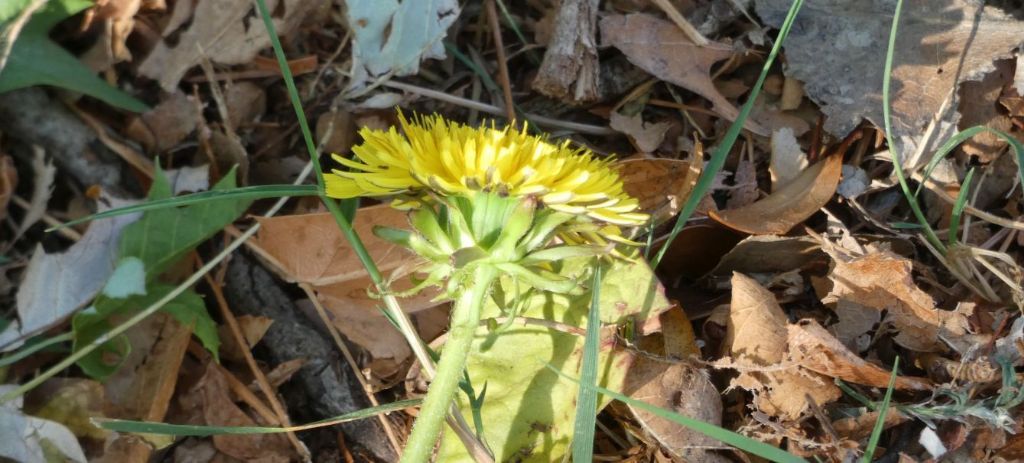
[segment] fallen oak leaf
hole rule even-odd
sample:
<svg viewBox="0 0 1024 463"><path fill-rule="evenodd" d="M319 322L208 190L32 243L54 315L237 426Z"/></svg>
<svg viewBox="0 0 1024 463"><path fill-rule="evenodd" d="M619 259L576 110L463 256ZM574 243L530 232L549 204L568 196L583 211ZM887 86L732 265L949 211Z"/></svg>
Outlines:
<svg viewBox="0 0 1024 463"><path fill-rule="evenodd" d="M972 0L946 0L942 2L904 2L894 49L891 102L894 143L903 156L911 156L922 141L920 137L933 119L940 122L928 141L932 149L947 139L959 117L955 105L943 105L961 81L977 79L991 68L995 59L1008 58L1021 41L1022 22L1001 8ZM787 76L802 80L807 95L819 105L826 116L825 129L838 138L849 134L864 118L882 126L882 87L888 38L896 1L866 2L859 0L809 0L803 7L785 44ZM756 10L768 27L778 27L784 22L791 0L755 0ZM831 45L823 54L823 44Z"/></svg>
<svg viewBox="0 0 1024 463"><path fill-rule="evenodd" d="M888 311L885 320L893 324L897 330L894 340L903 347L920 352L933 352L945 349L942 337L959 338L968 334L967 311L949 311L938 309L932 297L918 287L913 281L911 261L885 249L876 249L863 256L850 258L831 252L835 264L829 275L834 287L821 302L828 304L844 299L872 309Z"/></svg>
<svg viewBox="0 0 1024 463"><path fill-rule="evenodd" d="M272 262L274 267L286 281L312 286L336 326L349 340L367 350L379 368L374 368L376 373L387 376L413 353L403 337L377 308L380 302L367 292L373 288L373 283L355 252L341 233L333 217L329 212L257 219L262 225L255 242L266 252L261 256ZM373 227L408 228L407 214L383 204L360 209L353 224L355 229L363 239L365 246L383 274L395 272L418 258L404 248L379 238L373 234ZM429 289L412 297L400 299L402 308L408 313L423 312L439 304L431 300L437 293ZM395 279L394 290L406 289L407 278Z"/></svg>
<svg viewBox="0 0 1024 463"><path fill-rule="evenodd" d="M838 185L842 170L842 156L834 155L806 169L778 190L758 201L744 207L717 212L713 211L709 212L709 216L716 221L732 229L755 235L782 235L814 214L832 198Z"/></svg>
<svg viewBox="0 0 1024 463"><path fill-rule="evenodd" d="M767 414L789 420L797 420L809 407L808 396L817 404L823 405L840 398L841 390L823 375L806 369L797 363L790 368L775 368L787 359L788 319L772 293L760 285L756 280L739 273L734 273L732 280L732 297L726 335L722 345L732 357L746 364L753 364L732 381L730 387L739 386L754 393L753 406Z"/></svg>
<svg viewBox="0 0 1024 463"><path fill-rule="evenodd" d="M864 360L849 350L823 327L813 320L803 320L797 323L789 325L787 339L790 359L803 367L824 375L863 385L884 388L888 386L891 372ZM932 384L927 378L897 376L894 388L906 390L931 390Z"/></svg>
<svg viewBox="0 0 1024 463"><path fill-rule="evenodd" d="M711 67L716 63L732 56L734 49L724 44L713 42L706 46L698 46L683 34L675 24L647 14L637 13L626 15L611 15L601 19L600 28L604 44L613 46L622 51L630 62L658 78L687 89L709 100L715 112L731 121L736 120L739 110L723 96L714 85L710 75ZM766 137L770 131L748 118L744 126L747 130Z"/></svg>

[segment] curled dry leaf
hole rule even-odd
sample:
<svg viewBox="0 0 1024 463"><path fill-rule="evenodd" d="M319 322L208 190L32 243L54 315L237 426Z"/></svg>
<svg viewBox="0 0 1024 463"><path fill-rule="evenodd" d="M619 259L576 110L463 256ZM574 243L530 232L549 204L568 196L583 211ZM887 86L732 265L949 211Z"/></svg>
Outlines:
<svg viewBox="0 0 1024 463"><path fill-rule="evenodd" d="M788 326L788 347L791 360L803 367L821 374L853 383L883 388L888 386L891 372L881 368L862 359L845 347L824 328L814 320L805 320ZM931 390L931 382L924 378L897 376L894 388L898 389L921 390Z"/></svg>
<svg viewBox="0 0 1024 463"><path fill-rule="evenodd" d="M711 67L716 63L732 56L734 50L727 45L713 42L706 46L697 46L673 23L647 14L638 13L627 15L609 15L601 20L600 25L603 43L620 49L632 63L658 78L690 90L710 101L715 112L731 121L737 118L739 110L716 89L710 75ZM744 128L766 137L770 131L748 118Z"/></svg>
<svg viewBox="0 0 1024 463"><path fill-rule="evenodd" d="M816 240L808 236L789 237L769 235L749 236L734 246L719 262L711 274L718 275L729 275L733 272L750 273L770 273L783 272L801 268L818 261L825 262L828 258L827 254L821 251L820 246Z"/></svg>
<svg viewBox="0 0 1024 463"><path fill-rule="evenodd" d="M967 335L969 308L949 311L938 309L932 297L918 287L913 281L911 261L888 250L876 249L861 257L849 258L833 252L834 265L829 276L834 286L831 291L822 301L828 303L845 300L880 311L888 311L885 320L893 324L897 332L895 341L906 348L921 352L932 352L944 349L943 337L955 338Z"/></svg>
<svg viewBox="0 0 1024 463"><path fill-rule="evenodd" d="M393 366L401 363L412 354L402 336L376 307L381 303L367 292L373 289L372 282L354 251L339 230L332 216L327 213L259 218L262 227L257 237L257 244L267 253L262 256L272 262L286 280L311 285L333 320L335 326L350 340L367 350L374 359ZM401 270L406 265L415 262L416 257L405 249L376 237L372 231L375 226L408 228L407 214L384 205L359 209L354 226L383 275ZM426 291L416 296L400 300L402 308L411 314L439 305L431 300L436 293ZM406 279L396 277L395 290L405 289Z"/></svg>
<svg viewBox="0 0 1024 463"><path fill-rule="evenodd" d="M623 181L625 191L633 197L638 199L642 211L653 216L655 223L661 223L676 215L689 196L700 175L702 165L694 166L688 161L659 158L630 158L616 163L616 167Z"/></svg>
<svg viewBox="0 0 1024 463"><path fill-rule="evenodd" d="M753 279L735 272L732 279L732 298L726 336L722 345L734 359L745 364L754 364L732 381L731 386L739 386L754 393L754 406L767 414L789 420L797 419L809 406L808 396L821 406L839 398L842 393L830 379L794 363L788 368L779 368L780 364L787 363L787 352L788 320L772 293L764 288Z"/></svg>
<svg viewBox="0 0 1024 463"><path fill-rule="evenodd" d="M1009 133L1013 126L1009 116L999 111L997 101L1005 88L1011 84L1014 70L1014 60L1005 59L994 62L995 69L987 74L979 81L967 81L960 85L960 109L961 117L958 126L961 130L980 125ZM982 163L990 163L1007 145L1006 141L992 133L986 131L976 135L962 144L961 148L966 154L978 157Z"/></svg>
<svg viewBox="0 0 1024 463"><path fill-rule="evenodd" d="M840 178L842 163L842 156L831 156L805 170L798 176L778 190L757 202L741 208L708 213L710 217L728 227L747 233L757 235L773 234L777 235L785 233L814 214L830 200L835 192Z"/></svg>

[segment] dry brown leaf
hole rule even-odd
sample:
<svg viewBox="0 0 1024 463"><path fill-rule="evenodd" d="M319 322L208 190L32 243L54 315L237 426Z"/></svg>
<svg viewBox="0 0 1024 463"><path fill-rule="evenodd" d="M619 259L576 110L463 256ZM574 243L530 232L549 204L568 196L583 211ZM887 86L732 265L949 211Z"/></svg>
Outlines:
<svg viewBox="0 0 1024 463"><path fill-rule="evenodd" d="M868 411L858 416L840 419L832 422L832 427L842 438L856 442L868 438L877 422L879 413L878 411ZM909 419L895 408L889 408L882 427L886 429L904 422Z"/></svg>
<svg viewBox="0 0 1024 463"><path fill-rule="evenodd" d="M344 154L349 152L356 139L356 126L351 112L343 110L325 112L317 119L316 128L316 141L323 146L324 152L336 154Z"/></svg>
<svg viewBox="0 0 1024 463"><path fill-rule="evenodd" d="M663 222L676 215L683 204L688 198L700 175L700 167L691 168L691 163L687 161L659 158L632 158L619 161L615 165L622 179L625 191L631 196L638 199L642 211L651 215L657 224Z"/></svg>
<svg viewBox="0 0 1024 463"><path fill-rule="evenodd" d="M306 364L306 359L299 358L287 361L279 364L266 374L266 378L271 387L276 388L287 381ZM256 393L260 392L259 385L254 381L249 385L249 389Z"/></svg>
<svg viewBox="0 0 1024 463"><path fill-rule="evenodd" d="M832 156L806 169L789 183L761 200L745 207L717 212L711 211L709 216L720 223L734 229L754 235L783 234L815 213L831 199L835 192L840 178L842 163L842 156Z"/></svg>
<svg viewBox="0 0 1024 463"><path fill-rule="evenodd" d="M165 10L166 6L162 0L97 0L94 7L87 11L81 29L86 31L93 20L103 22L101 35L94 46L87 52L89 64L95 71L104 71L110 69L114 64L125 61L130 61L132 56L126 45L126 41L134 29L135 23L134 18L142 10Z"/></svg>
<svg viewBox="0 0 1024 463"><path fill-rule="evenodd" d="M158 422L164 420L177 384L177 379L192 333L192 328L182 325L166 314L158 313L126 332L132 350L115 374L105 380L105 394L111 406L108 417ZM101 461L109 462L134 461L147 461L152 452L152 447L128 434L119 434L109 445Z"/></svg>
<svg viewBox="0 0 1024 463"><path fill-rule="evenodd" d="M837 300L835 310L838 320L831 328L835 332L837 339L852 350L860 352L867 348L870 341L870 336L864 336L881 321L881 312L846 299Z"/></svg>
<svg viewBox="0 0 1024 463"><path fill-rule="evenodd" d="M152 109L131 119L124 131L128 137L144 145L147 150L161 152L171 149L184 140L196 127L199 122L199 110L192 98L181 92L173 92Z"/></svg>
<svg viewBox="0 0 1024 463"><path fill-rule="evenodd" d="M735 272L732 279L732 298L726 336L722 345L732 357L746 364L765 367L765 371L743 371L731 384L754 392L754 406L767 414L789 420L797 419L809 406L807 397L811 397L819 406L840 398L841 392L829 379L816 373L803 370L798 364L786 369L772 369L787 359L788 319L776 301L774 295L751 278Z"/></svg>
<svg viewBox="0 0 1024 463"><path fill-rule="evenodd" d="M230 121L230 127L237 128L256 122L262 116L266 109L266 93L262 87L252 82L242 81L227 85L224 89L224 102Z"/></svg>
<svg viewBox="0 0 1024 463"><path fill-rule="evenodd" d="M784 81L781 98L780 99L780 109L784 111L795 110L800 106L804 95L803 83L796 79L787 76Z"/></svg>
<svg viewBox="0 0 1024 463"><path fill-rule="evenodd" d="M205 373L192 391L201 397L203 419L206 425L217 426L257 426L256 422L242 411L234 402L231 397L227 380L215 365L209 364ZM294 453L284 434L248 434L246 435L219 435L213 436L214 445L219 451L232 457L247 461L259 461L264 463L281 462L288 462Z"/></svg>
<svg viewBox="0 0 1024 463"><path fill-rule="evenodd" d="M933 146L948 139L947 130L954 128L957 117L955 104L940 115L944 102L960 81L977 79L991 68L995 59L1008 57L1021 42L1022 22L995 6L981 6L974 0L948 0L941 2L905 2L897 35L892 73L892 113L894 135L904 157L914 152L925 127L938 115L943 124L928 142ZM860 0L811 0L804 5L785 43L787 75L803 81L808 96L819 104L826 116L825 129L837 137L844 137L866 118L879 125L882 121L882 88L887 42L896 1L868 2ZM777 28L781 25L791 4L790 0L756 0L756 9L766 25ZM823 44L828 44L828 52L823 52Z"/></svg>
<svg viewBox="0 0 1024 463"><path fill-rule="evenodd" d="M601 20L600 25L603 43L617 48L623 52L630 62L662 80L678 85L702 96L711 102L716 113L731 121L738 116L738 109L718 92L710 76L711 66L733 55L733 49L727 45L713 42L707 46L697 46L673 23L648 14L636 13L627 15L609 15ZM769 131L748 118L744 128L760 135L767 136Z"/></svg>
<svg viewBox="0 0 1024 463"><path fill-rule="evenodd" d="M814 262L819 261L825 262L829 257L821 250L817 241L807 236L791 237L768 235L749 236L734 246L719 262L711 274L718 275L729 275L734 272L749 273L770 273L783 272L802 268Z"/></svg>
<svg viewBox="0 0 1024 463"><path fill-rule="evenodd" d="M181 79L189 69L200 63L204 55L215 63L225 65L245 64L252 60L258 52L270 45L270 39L265 28L256 23L252 23L253 4L247 0L200 1L185 30L177 34L173 44L167 41L160 42L141 62L138 69L139 74L159 81L162 88L169 92L173 92ZM298 0L269 0L266 5L271 12L283 11L283 17L273 17L277 34L287 36L312 12L318 8L318 3ZM175 31L164 30L165 37Z"/></svg>
<svg viewBox="0 0 1024 463"><path fill-rule="evenodd" d="M273 323L273 319L268 317L248 315L242 315L237 317L240 330L246 343L250 348L255 346L262 338ZM221 341L220 352L221 358L236 361L243 361L245 358L242 348L238 343L227 324L218 326L218 334Z"/></svg>
<svg viewBox="0 0 1024 463"><path fill-rule="evenodd" d="M257 238L258 245L268 253L264 257L272 260L285 274L281 276L289 281L311 285L331 317L334 324L348 339L367 350L373 358L393 367L402 363L412 353L401 335L377 308L382 303L368 293L373 284L357 256L339 230L329 212L258 219L262 226ZM384 205L360 209L353 225L384 276L416 261L416 257L405 249L376 237L372 231L375 226L408 228L408 220L405 213ZM439 304L430 300L437 294L431 291L424 291L418 295L400 300L402 308L409 313L421 312ZM408 288L407 279L402 278L395 282L395 290Z"/></svg>
<svg viewBox="0 0 1024 463"><path fill-rule="evenodd" d="M865 256L849 259L833 253L834 265L830 275L833 285L832 291L823 300L826 304L844 299L879 311L887 310L886 320L894 325L897 331L895 341L906 348L921 352L932 352L944 349L942 337L956 338L968 334L967 314L960 311L949 311L938 309L933 299L913 282L911 261L886 250L872 250Z"/></svg>
<svg viewBox="0 0 1024 463"><path fill-rule="evenodd" d="M772 133L785 128L793 131L794 134L799 137L808 132L811 128L811 123L808 122L806 113L802 115L795 112L791 112L782 110L780 102L771 102L765 94L758 95L749 117ZM818 113L814 113L812 117L816 117Z"/></svg>
<svg viewBox="0 0 1024 463"><path fill-rule="evenodd" d="M788 326L788 344L790 360L808 369L827 376L841 379L848 382L883 388L888 386L891 372L881 368L862 359L845 347L824 328L814 320L805 320ZM931 382L924 378L897 376L894 388L898 389L921 390L931 390Z"/></svg>
<svg viewBox="0 0 1024 463"><path fill-rule="evenodd" d="M754 163L746 159L739 160L739 162L733 175L733 180L734 184L729 191L729 197L726 203L726 209L736 209L747 206L755 202L759 198L759 194L756 173L756 169Z"/></svg>
<svg viewBox="0 0 1024 463"><path fill-rule="evenodd" d="M675 360L701 354L691 324L682 308L675 307L659 314L657 319L660 331L645 335L635 345L644 352L624 351L632 359L622 387L625 394L633 398L709 423L721 425L722 404L719 392L709 380L706 370ZM725 462L720 456L708 448L722 446L719 442L638 408L628 407L644 430L662 445L669 452L688 461L709 462Z"/></svg>
<svg viewBox="0 0 1024 463"><path fill-rule="evenodd" d="M998 100L1004 89L1012 83L1014 67L1014 60L1007 59L995 61L995 70L989 73L980 81L967 81L960 85L960 109L961 117L958 126L961 130L974 126L980 125L1005 132L1009 132L1013 126L1010 117L998 111ZM1006 141L992 133L986 131L978 134L964 142L961 147L966 154L978 157L982 163L990 163L1007 145Z"/></svg>
<svg viewBox="0 0 1024 463"><path fill-rule="evenodd" d="M623 391L632 398L712 425L721 425L722 405L720 393L711 382L706 371L677 361L662 360L648 355L637 355L623 386ZM664 448L677 458L683 458L689 462L728 462L727 458L709 450L725 445L709 437L642 409L628 407L643 430L650 435ZM633 381L637 378L652 378L639 385Z"/></svg>
<svg viewBox="0 0 1024 463"><path fill-rule="evenodd" d="M626 116L617 111L613 111L610 116L610 127L615 130L627 135L641 152L646 153L654 152L662 143L671 124L666 122L652 123L645 123L640 112L632 116Z"/></svg>

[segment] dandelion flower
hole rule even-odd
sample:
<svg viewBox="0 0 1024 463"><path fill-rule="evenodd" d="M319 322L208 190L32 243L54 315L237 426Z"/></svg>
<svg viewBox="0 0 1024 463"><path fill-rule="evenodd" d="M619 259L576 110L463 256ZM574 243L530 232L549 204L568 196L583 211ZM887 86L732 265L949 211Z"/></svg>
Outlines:
<svg viewBox="0 0 1024 463"><path fill-rule="evenodd" d="M333 156L344 168L335 170L324 178L328 196L340 198L363 196L402 196L418 200L432 195L473 197L481 193L497 194L501 196L531 198L548 208L618 226L639 226L646 222L648 215L638 212L638 202L624 191L621 179L606 159L599 159L589 150L571 148L567 142L556 146L543 138L527 134L526 130L499 129L492 127L475 128L446 120L439 116L415 118L411 121L399 114L404 136L393 127L387 131L365 128L360 132L365 142L353 148L356 159Z"/></svg>

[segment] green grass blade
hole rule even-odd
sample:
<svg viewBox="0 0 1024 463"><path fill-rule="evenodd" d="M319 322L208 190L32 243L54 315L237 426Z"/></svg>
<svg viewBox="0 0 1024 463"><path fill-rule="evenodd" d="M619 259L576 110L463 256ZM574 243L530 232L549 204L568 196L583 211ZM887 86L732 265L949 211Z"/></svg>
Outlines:
<svg viewBox="0 0 1024 463"><path fill-rule="evenodd" d="M896 357L888 385L887 390L882 403L878 410L879 414L874 427L864 454L861 460L862 463L870 463L879 441L881 434L884 429L885 420L887 415L897 375L899 363L899 357Z"/></svg>
<svg viewBox="0 0 1024 463"><path fill-rule="evenodd" d="M510 13L503 0L496 0L497 5L500 9L505 20L514 33L524 46L528 46L530 43L525 36L515 19ZM534 50L529 50L525 52L528 58L534 65L539 66L541 61L534 52Z"/></svg>
<svg viewBox="0 0 1024 463"><path fill-rule="evenodd" d="M420 405L421 399L411 399L364 409L304 425L283 427L227 426L178 425L155 422L120 420L94 419L95 424L102 428L116 432L158 434L180 436L205 436L239 434L261 434L293 432L328 426L371 417L382 414L398 411Z"/></svg>
<svg viewBox="0 0 1024 463"><path fill-rule="evenodd" d="M765 62L761 72L738 116L730 126L725 136L712 155L683 207L680 211L672 230L651 264L653 268L657 267L672 243L694 212L713 182L715 177L722 168L730 151L738 138L749 115L771 67L775 60L790 30L797 15L803 4L803 0L794 0L781 27L777 38Z"/></svg>
<svg viewBox="0 0 1024 463"><path fill-rule="evenodd" d="M318 194L317 187L312 185L264 185L247 187L235 188L227 190L212 190L147 202L106 211L70 221L57 226L47 229L48 232L90 221L127 214L143 212L167 208L179 207L212 201L226 201L251 200L282 197L287 196L313 196Z"/></svg>
<svg viewBox="0 0 1024 463"><path fill-rule="evenodd" d="M308 153L313 163L318 185L322 188L324 184L322 167L319 162L316 146L306 117L301 102L293 77L270 14L265 0L256 0L259 12L269 36L274 53L276 58L299 124Z"/></svg>
<svg viewBox="0 0 1024 463"><path fill-rule="evenodd" d="M53 345L73 340L73 333L64 333L35 342L30 342L23 348L15 352L0 359L0 368L6 367L15 363L35 353Z"/></svg>
<svg viewBox="0 0 1024 463"><path fill-rule="evenodd" d="M1018 166L1018 176L1024 183L1024 145L1014 137L1002 131L981 125L968 128L956 133L939 148L930 160L924 171L924 177L915 191L914 196L919 196L920 192L923 188L924 184L940 161L954 149L967 140L982 132L989 132L1008 143L1014 154L1016 163Z"/></svg>
<svg viewBox="0 0 1024 463"><path fill-rule="evenodd" d="M657 416L693 430L731 446L768 460L783 463L808 463L804 459L775 447L712 424L702 422L646 403L605 388L587 385L563 373L552 365L549 364L545 366L560 376L578 383L583 387L591 388L598 392L637 408L653 413Z"/></svg>
<svg viewBox="0 0 1024 463"><path fill-rule="evenodd" d="M594 270L590 309L588 313L588 317L580 376L572 446L573 462L592 462L598 398L598 394L596 390L599 342L601 329L600 316L600 305L601 267L599 262L593 266Z"/></svg>
<svg viewBox="0 0 1024 463"><path fill-rule="evenodd" d="M951 246L957 242L957 233L960 226L962 215L968 201L970 185L974 175L975 169L971 167L966 176L956 201L952 210L947 242Z"/></svg>
<svg viewBox="0 0 1024 463"><path fill-rule="evenodd" d="M915 217L921 225L927 240L937 249L945 255L946 247L929 223L915 195L912 193L903 168L901 156L893 136L891 108L891 78L897 33L900 19L903 0L898 0L893 17L888 43L883 80L883 116L885 132L893 165L893 171Z"/></svg>

